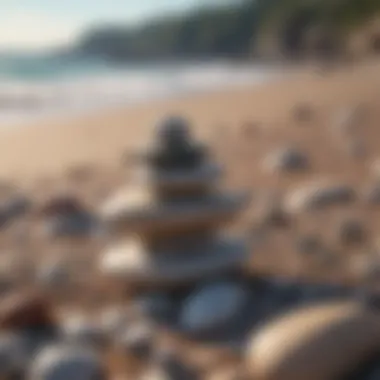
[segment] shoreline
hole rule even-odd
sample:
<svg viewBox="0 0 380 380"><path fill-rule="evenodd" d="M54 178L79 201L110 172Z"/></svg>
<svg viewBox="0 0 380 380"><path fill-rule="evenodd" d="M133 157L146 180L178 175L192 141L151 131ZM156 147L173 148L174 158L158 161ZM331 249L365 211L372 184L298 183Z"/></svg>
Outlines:
<svg viewBox="0 0 380 380"><path fill-rule="evenodd" d="M237 134L248 123L261 125L268 131L275 127L278 131L291 122L292 110L297 103L309 103L320 110L320 117L324 117L333 110L338 110L342 107L360 102L368 102L378 108L377 98L380 94L380 76L380 62L376 61L353 67L342 68L323 74L309 68L271 82L245 86L244 88L219 90L212 93L192 95L175 99L163 99L145 104L114 109L101 110L80 116L39 122L32 122L21 128L10 125L0 128L0 179L26 182L48 176L58 176L68 168L77 165L114 166L119 164L121 155L133 147L146 141L152 128L163 118L172 114L180 114L192 121L198 134L209 138L215 138L215 129L224 128L228 133Z"/></svg>
<svg viewBox="0 0 380 380"><path fill-rule="evenodd" d="M8 124L21 125L37 122L53 121L66 115L76 117L90 113L100 108L113 110L123 107L134 107L141 104L149 104L158 100L182 98L232 89L249 85L255 85L270 81L286 74L286 69L275 65L245 64L232 64L222 61L200 62L177 65L169 62L167 66L149 66L141 68L126 65L123 69L105 70L98 73L69 78L58 76L53 79L46 80L42 78L31 79L24 82L4 79L0 94L0 127Z"/></svg>

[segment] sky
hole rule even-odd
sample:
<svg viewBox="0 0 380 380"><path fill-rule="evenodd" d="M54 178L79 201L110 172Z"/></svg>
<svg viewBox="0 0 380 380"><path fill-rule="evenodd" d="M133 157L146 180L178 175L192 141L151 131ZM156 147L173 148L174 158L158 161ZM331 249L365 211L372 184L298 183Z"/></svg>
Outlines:
<svg viewBox="0 0 380 380"><path fill-rule="evenodd" d="M42 49L72 43L84 29L98 23L109 22L137 23L152 16L172 12L182 11L205 3L205 0L75 0L0 0L0 49ZM209 0L216 3L222 0Z"/></svg>

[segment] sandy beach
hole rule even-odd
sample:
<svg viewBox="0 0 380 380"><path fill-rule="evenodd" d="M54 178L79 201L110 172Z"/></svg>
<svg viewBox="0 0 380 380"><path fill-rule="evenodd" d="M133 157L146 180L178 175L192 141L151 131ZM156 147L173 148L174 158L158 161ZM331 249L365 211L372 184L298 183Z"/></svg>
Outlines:
<svg viewBox="0 0 380 380"><path fill-rule="evenodd" d="M173 114L183 115L191 120L202 136L220 139L216 131L223 130L228 134L234 134L237 139L245 124L255 124L265 131L279 130L278 135L286 135L288 139L299 138L300 133L310 140L324 127L331 123L334 116L342 107L349 107L358 103L368 104L376 111L379 102L380 62L372 62L323 73L309 68L267 83L236 89L222 90L206 94L189 96L179 99L164 100L136 106L109 110L97 110L85 116L74 117L70 115L16 127L5 127L0 130L0 150L1 154L0 173L1 178L22 181L49 176L56 176L73 165L97 165L113 166L118 165L121 155L132 147L145 141L151 129L163 117ZM307 132L293 127L292 108L301 102L310 104L317 112L317 117L312 128L308 128ZM229 140L229 149L240 142Z"/></svg>
<svg viewBox="0 0 380 380"><path fill-rule="evenodd" d="M258 85L218 91L211 93L163 100L128 108L97 110L84 116L65 115L54 120L15 126L4 126L0 131L0 179L27 189L26 193L33 203L30 215L6 226L0 244L13 266L15 251L19 259L9 273L16 278L14 289L21 289L24 282L29 281L22 271L29 273L42 267L56 256L65 258L76 280L58 292L48 284L55 279L55 272L39 286L48 293L56 312L67 315L95 310L107 310L108 306L127 305L129 294L99 274L98 262L107 244L115 238L106 231L87 239L67 242L42 236L38 228L52 222L51 233L54 237L54 217L72 213L76 218L77 208L91 211L96 216L102 202L122 185L129 185L133 167L129 154L152 139L153 130L162 119L170 115L181 115L190 121L198 138L208 143L216 157L226 168L226 187L248 191L253 201L243 211L242 217L232 228L247 235L249 259L244 270L255 279L275 275L275 279L286 277L313 285L313 279L327 284L360 284L372 263L374 251L378 257L380 220L379 184L380 172L379 155L380 137L378 126L380 119L380 62L375 61L327 70L317 70L310 67L294 70L272 81ZM289 210L289 196L310 181L326 181L348 190L348 203L311 211L307 209ZM228 350L183 342L174 339L185 359L196 362L196 367L204 366L202 379L215 379L211 375L223 368L239 368L242 359ZM113 375L119 375L121 379L130 377L137 363L127 361L130 356L106 350L106 361ZM74 194L72 198L49 202L43 199L48 190L63 189L72 180ZM294 158L283 158L273 168L267 158L281 149L290 149ZM309 237L316 238L323 250L309 255ZM366 190L374 188L375 198L368 200Z"/></svg>

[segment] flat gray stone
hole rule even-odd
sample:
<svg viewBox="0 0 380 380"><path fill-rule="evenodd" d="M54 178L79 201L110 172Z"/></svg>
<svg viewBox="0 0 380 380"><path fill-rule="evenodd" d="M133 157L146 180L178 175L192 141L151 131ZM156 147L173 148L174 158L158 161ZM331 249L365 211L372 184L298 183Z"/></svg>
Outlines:
<svg viewBox="0 0 380 380"><path fill-rule="evenodd" d="M249 200L248 194L243 193L234 195L217 193L197 199L194 199L161 203L156 203L153 195L145 189L138 188L131 192L122 191L105 203L100 212L102 219L111 226L132 226L136 230L157 230L177 228L183 224L190 225L195 225L206 219L219 220L226 216L239 212Z"/></svg>
<svg viewBox="0 0 380 380"><path fill-rule="evenodd" d="M293 147L286 147L278 150L268 156L264 161L264 167L268 170L274 172L292 172L303 171L309 168L310 162L308 156L303 152Z"/></svg>
<svg viewBox="0 0 380 380"><path fill-rule="evenodd" d="M307 184L291 192L288 196L285 202L287 210L291 212L297 212L319 210L328 207L347 204L357 200L357 194L354 188L349 185L324 181L315 181Z"/></svg>
<svg viewBox="0 0 380 380"><path fill-rule="evenodd" d="M139 181L153 186L170 190L182 190L211 186L222 176L223 172L221 166L211 163L207 163L198 168L182 170L164 170L152 172L147 171L139 173L140 175Z"/></svg>
<svg viewBox="0 0 380 380"><path fill-rule="evenodd" d="M248 290L239 284L231 282L219 282L201 288L197 290L184 302L179 318L179 327L188 333L196 335L227 328L231 324L235 323L237 319L243 311L249 298Z"/></svg>
<svg viewBox="0 0 380 380"><path fill-rule="evenodd" d="M39 353L32 364L28 379L34 380L106 380L100 359L96 353L90 350L79 346L71 345L53 345L45 348Z"/></svg>
<svg viewBox="0 0 380 380"><path fill-rule="evenodd" d="M248 258L249 252L245 242L238 239L230 239L221 237L185 245L174 250L151 252L146 252L144 246L136 240L128 240L106 250L100 261L100 269L105 275L117 278L129 284L157 286L184 284L205 278L209 276L233 271L241 267Z"/></svg>

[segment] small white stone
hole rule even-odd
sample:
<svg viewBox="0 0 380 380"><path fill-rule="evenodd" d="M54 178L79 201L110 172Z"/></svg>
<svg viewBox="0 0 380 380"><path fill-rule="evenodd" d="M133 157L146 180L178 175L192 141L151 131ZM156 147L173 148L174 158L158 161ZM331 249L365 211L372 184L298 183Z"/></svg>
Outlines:
<svg viewBox="0 0 380 380"><path fill-rule="evenodd" d="M207 332L210 330L226 327L235 320L235 319L243 309L248 299L248 293L246 289L238 284L226 282L221 282L206 286L194 292L185 302L180 314L180 326L185 330L191 333L196 333Z"/></svg>
<svg viewBox="0 0 380 380"><path fill-rule="evenodd" d="M37 356L31 366L30 373L28 377L29 380L105 380L102 365L100 359L96 353L90 350L79 346L65 345L49 346L42 350Z"/></svg>
<svg viewBox="0 0 380 380"><path fill-rule="evenodd" d="M357 195L354 189L350 186L346 184L335 183L331 183L320 181L315 181L307 184L291 192L285 201L286 205L286 209L292 212L309 211L337 205L346 204L356 199Z"/></svg>

